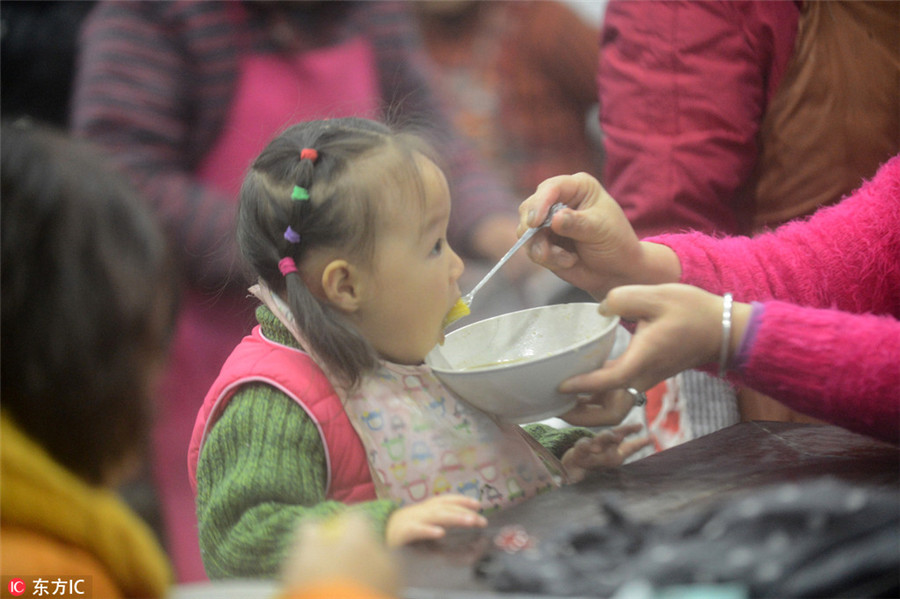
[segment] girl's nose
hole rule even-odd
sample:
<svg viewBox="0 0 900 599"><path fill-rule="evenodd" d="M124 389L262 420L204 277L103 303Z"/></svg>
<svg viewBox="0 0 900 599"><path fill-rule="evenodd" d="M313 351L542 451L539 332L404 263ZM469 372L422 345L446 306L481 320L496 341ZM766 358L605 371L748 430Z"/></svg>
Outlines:
<svg viewBox="0 0 900 599"><path fill-rule="evenodd" d="M451 275L453 282L456 282L461 276L465 270L465 266L463 261L455 251L454 252L451 247L452 258L451 269Z"/></svg>

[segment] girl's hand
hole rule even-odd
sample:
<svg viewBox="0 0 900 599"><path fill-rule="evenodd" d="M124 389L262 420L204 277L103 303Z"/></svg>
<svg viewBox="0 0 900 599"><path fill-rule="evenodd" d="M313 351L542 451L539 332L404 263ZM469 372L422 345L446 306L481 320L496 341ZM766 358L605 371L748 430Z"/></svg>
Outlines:
<svg viewBox="0 0 900 599"><path fill-rule="evenodd" d="M446 527L465 528L482 528L487 526L487 519L478 513L481 506L479 501L467 496L456 494L446 494L433 497L419 503L397 509L388 520L386 530L386 538L388 546L395 547L419 540L430 540L442 538L446 533Z"/></svg>
<svg viewBox="0 0 900 599"><path fill-rule="evenodd" d="M652 440L648 437L642 437L634 440L624 441L626 436L640 432L643 426L639 424L631 424L600 432L596 436L579 439L563 456L562 461L571 482L577 482L583 479L588 471L604 468L612 468L621 465L625 459L641 449L651 444Z"/></svg>
<svg viewBox="0 0 900 599"><path fill-rule="evenodd" d="M541 183L534 194L519 206L519 232L541 223L554 203L561 202L569 207L556 214L549 229L540 231L530 243L530 254L533 261L546 267L568 282L591 293L595 298L602 299L610 288L620 285L638 283L655 283L676 281L680 275L680 262L669 248L655 244L641 244L620 207L595 178L585 173L578 174L554 177Z"/></svg>
<svg viewBox="0 0 900 599"><path fill-rule="evenodd" d="M615 314L638 323L629 345L619 357L606 363L600 369L568 379L559 386L562 393L590 393L601 394L613 389L632 387L638 390L645 390L682 371L717 362L721 347L723 298L698 288L680 284L668 284L653 286L627 286L611 290L600 308L608 314ZM749 320L751 305L734 302L729 355L734 354Z"/></svg>

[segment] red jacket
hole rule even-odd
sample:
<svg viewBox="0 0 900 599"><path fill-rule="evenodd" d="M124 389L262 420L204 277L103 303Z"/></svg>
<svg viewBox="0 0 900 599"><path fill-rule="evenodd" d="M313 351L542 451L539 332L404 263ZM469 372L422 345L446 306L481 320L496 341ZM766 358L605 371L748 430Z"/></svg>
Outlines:
<svg viewBox="0 0 900 599"><path fill-rule="evenodd" d="M640 236L688 229L729 234L757 232L813 212L820 206L837 202L874 174L880 164L900 151L900 87L896 86L900 71L900 4L888 2L833 1L828 2L750 1L706 2L634 2L611 0L604 22L599 75L599 96L606 153L604 185L620 203Z"/></svg>
<svg viewBox="0 0 900 599"><path fill-rule="evenodd" d="M610 194L619 202L640 236L690 229L733 234L745 231L749 223L739 223L734 211L734 195L750 178L758 151L757 135L762 119L792 56L799 13L797 2L637 2L612 0L607 6L601 38L598 88L606 157L603 182Z"/></svg>
<svg viewBox="0 0 900 599"><path fill-rule="evenodd" d="M188 468L192 486L196 494L196 471L200 453L207 431L213 426L231 398L241 385L256 382L268 384L282 391L304 409L317 426L325 448L328 471L327 498L348 503L354 503L377 498L364 448L347 416L339 397L325 375L307 353L273 342L262 336L258 325L240 343L226 361L204 400L195 422L188 453Z"/></svg>

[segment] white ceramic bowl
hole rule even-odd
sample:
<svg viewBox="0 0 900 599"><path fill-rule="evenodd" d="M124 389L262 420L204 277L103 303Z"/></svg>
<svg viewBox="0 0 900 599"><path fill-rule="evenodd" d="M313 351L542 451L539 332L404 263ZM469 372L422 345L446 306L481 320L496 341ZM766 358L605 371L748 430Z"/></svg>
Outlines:
<svg viewBox="0 0 900 599"><path fill-rule="evenodd" d="M557 393L558 384L569 377L596 369L607 359L615 341L619 318L599 315L596 303L571 303L540 307L506 314L473 323L448 334L443 345L438 346L427 355L425 361L445 385L465 400L483 410L515 423L533 422L565 413L575 405L575 396Z"/></svg>

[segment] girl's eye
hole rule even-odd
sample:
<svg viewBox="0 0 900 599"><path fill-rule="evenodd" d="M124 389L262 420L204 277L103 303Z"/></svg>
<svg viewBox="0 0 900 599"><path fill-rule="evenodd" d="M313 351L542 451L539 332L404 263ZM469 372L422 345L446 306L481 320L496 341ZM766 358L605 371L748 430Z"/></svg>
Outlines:
<svg viewBox="0 0 900 599"><path fill-rule="evenodd" d="M439 239L432 248L431 253L435 255L440 255L442 251L444 243L444 239Z"/></svg>

